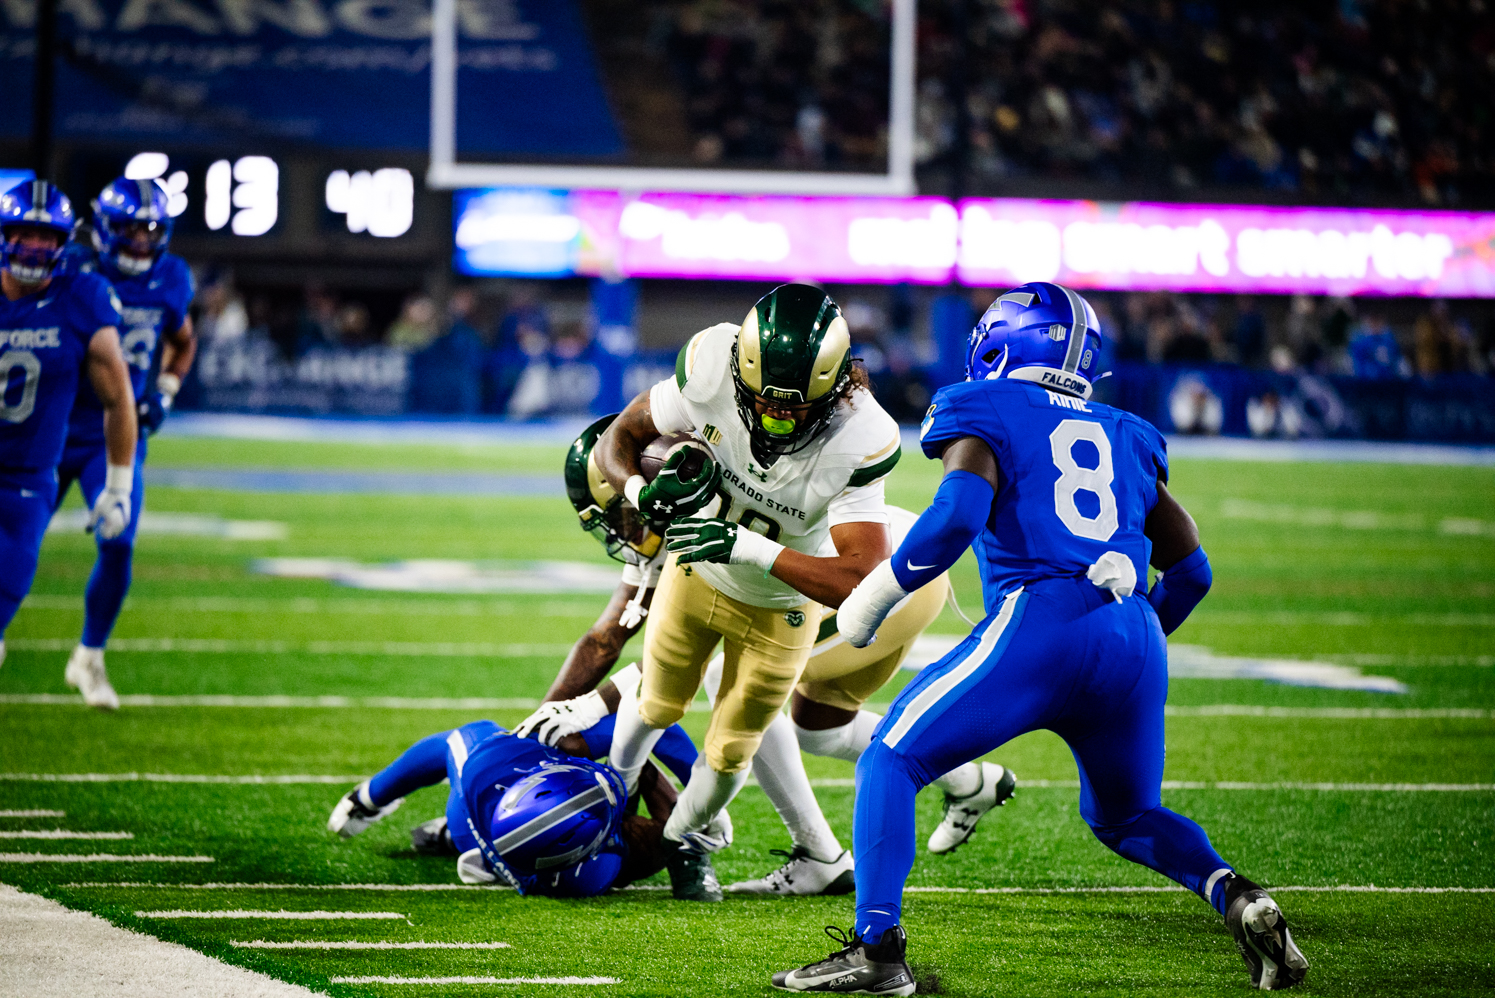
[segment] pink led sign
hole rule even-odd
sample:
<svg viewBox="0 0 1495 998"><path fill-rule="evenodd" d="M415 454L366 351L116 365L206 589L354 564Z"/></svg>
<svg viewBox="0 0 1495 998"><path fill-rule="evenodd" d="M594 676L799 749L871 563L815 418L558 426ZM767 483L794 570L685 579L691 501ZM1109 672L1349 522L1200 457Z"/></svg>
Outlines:
<svg viewBox="0 0 1495 998"><path fill-rule="evenodd" d="M1495 214L1002 199L962 201L958 208L946 199L758 197L600 192L459 192L456 237L458 269L474 274L529 273L777 280L944 283L956 276L969 285L1010 286L1029 280L1052 280L1086 289L1495 297Z"/></svg>

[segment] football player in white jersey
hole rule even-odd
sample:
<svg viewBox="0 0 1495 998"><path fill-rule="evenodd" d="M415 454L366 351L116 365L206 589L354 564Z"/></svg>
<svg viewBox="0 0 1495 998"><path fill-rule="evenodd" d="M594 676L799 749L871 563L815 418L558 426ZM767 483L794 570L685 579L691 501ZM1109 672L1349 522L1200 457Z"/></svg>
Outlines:
<svg viewBox="0 0 1495 998"><path fill-rule="evenodd" d="M950 595L947 576L941 575L895 608L879 629L877 644L857 649L840 638L833 609L820 618L813 654L790 700L789 716L775 716L753 761L753 772L790 832L792 847L783 866L763 877L730 886L733 892L805 895L842 893L851 882L852 861L825 820L804 771L799 751L856 762L881 716L863 709L863 704L895 674L919 636L937 618ZM592 453L596 441L616 417L606 416L585 429L568 450L565 468L566 491L582 523L625 568L620 584L599 619L574 646L540 708L514 729L519 735L534 733L551 746L601 720L621 702L617 684L635 675L630 669L604 682L647 615L665 556L661 538L601 476ZM1011 798L1016 778L999 764L966 764L934 782L945 792L945 816L929 840L930 852L947 853L966 841L985 812ZM889 505L891 543L897 545L917 517L909 511ZM702 892L689 887L689 870L670 867L678 896L698 899ZM718 654L707 667L705 687L714 701L725 658ZM836 548L828 538L820 554L833 557Z"/></svg>
<svg viewBox="0 0 1495 998"><path fill-rule="evenodd" d="M719 642L724 645L723 677L696 771L664 831L666 839L714 850L731 843L724 809L745 783L763 734L790 696L812 654L823 606L835 607L890 549L882 483L899 458L899 429L868 392L864 373L851 362L849 330L837 304L816 287L793 284L776 288L757 303L740 326L723 323L701 331L680 351L675 375L636 397L608 428L593 450L600 476L649 522L672 522L665 536L670 550L660 577L645 637L643 676L636 709L619 714L610 761L631 787L659 734L680 719L702 685L706 666ZM684 453L673 455L651 482L641 475L640 455L659 435L688 432L707 443L715 459L689 479L679 473ZM720 505L713 517L693 517L719 496ZM828 537L836 554L820 556Z"/></svg>

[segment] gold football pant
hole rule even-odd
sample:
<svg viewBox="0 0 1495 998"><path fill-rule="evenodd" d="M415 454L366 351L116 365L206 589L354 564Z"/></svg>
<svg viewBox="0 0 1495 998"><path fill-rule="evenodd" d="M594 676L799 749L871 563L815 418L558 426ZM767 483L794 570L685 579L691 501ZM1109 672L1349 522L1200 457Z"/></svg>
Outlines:
<svg viewBox="0 0 1495 998"><path fill-rule="evenodd" d="M878 629L876 641L861 649L847 643L836 629L835 611L830 611L821 621L812 656L796 689L801 696L816 703L855 712L894 675L916 640L942 612L949 588L948 575L941 575L915 592L889 615Z"/></svg>
<svg viewBox="0 0 1495 998"><path fill-rule="evenodd" d="M752 606L722 594L672 555L663 569L650 610L645 636L643 677L637 713L650 728L663 729L680 720L700 688L708 659L720 640L724 643L723 679L704 741L707 765L719 773L738 773L748 768L766 729L782 708L807 665L817 634L822 607L811 600L790 611Z"/></svg>

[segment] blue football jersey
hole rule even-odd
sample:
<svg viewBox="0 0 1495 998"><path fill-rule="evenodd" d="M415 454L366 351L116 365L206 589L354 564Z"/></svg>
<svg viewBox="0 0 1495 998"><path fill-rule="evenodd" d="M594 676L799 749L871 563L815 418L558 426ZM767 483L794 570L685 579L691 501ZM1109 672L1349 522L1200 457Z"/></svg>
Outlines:
<svg viewBox="0 0 1495 998"><path fill-rule="evenodd" d="M139 399L145 392L149 375L165 335L175 332L186 322L195 291L193 278L189 266L179 257L165 252L147 273L129 278L116 277L111 281L122 304L121 346L130 373L134 394ZM80 384L68 431L71 443L103 442L102 405L87 380ZM92 269L90 264L84 262L83 269Z"/></svg>
<svg viewBox="0 0 1495 998"><path fill-rule="evenodd" d="M1049 390L1030 382L1009 379L958 383L938 391L921 427L921 443L926 456L938 458L947 443L966 436L983 439L996 456L1002 481L985 528L972 544L980 567L987 612L996 608L1002 596L1019 586L1043 579L1081 575L1108 550L1129 556L1137 572L1139 592L1145 591L1151 545L1143 532L1145 520L1157 501L1157 481L1167 481L1166 443L1153 425L1125 411Z"/></svg>
<svg viewBox="0 0 1495 998"><path fill-rule="evenodd" d="M120 303L109 283L95 274L67 273L54 277L43 290L12 301L0 293L0 464L0 484L15 488L55 488L55 469L62 456L69 417L80 383L87 380L83 372L89 341L100 328L121 324Z"/></svg>

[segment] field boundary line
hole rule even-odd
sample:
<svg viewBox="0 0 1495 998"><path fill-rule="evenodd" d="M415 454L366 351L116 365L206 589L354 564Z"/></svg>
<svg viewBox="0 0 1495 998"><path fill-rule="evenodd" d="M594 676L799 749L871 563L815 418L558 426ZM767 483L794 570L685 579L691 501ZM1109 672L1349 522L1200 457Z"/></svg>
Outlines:
<svg viewBox="0 0 1495 998"><path fill-rule="evenodd" d="M65 817L65 812L60 810L44 809L0 809L0 818L29 818L52 817L58 818Z"/></svg>
<svg viewBox="0 0 1495 998"><path fill-rule="evenodd" d="M415 941L411 942L327 941L276 941L255 940L251 941L230 941L229 945L237 948L268 949L369 950L416 950L439 949L474 950L491 950L512 948L511 944L504 942L435 942Z"/></svg>
<svg viewBox="0 0 1495 998"><path fill-rule="evenodd" d="M341 984L439 985L468 984L505 984L606 985L623 983L620 978L594 976L534 977L451 976L445 977L406 977L365 975L361 976L337 976L328 978L330 983Z"/></svg>
<svg viewBox="0 0 1495 998"><path fill-rule="evenodd" d="M0 831L0 839L66 840L132 840L136 836L129 832L84 832L58 829L48 830L8 830Z"/></svg>
<svg viewBox="0 0 1495 998"><path fill-rule="evenodd" d="M202 855L118 854L14 853L0 853L0 863L142 863L146 862L175 863L209 863L216 862L214 857Z"/></svg>
<svg viewBox="0 0 1495 998"><path fill-rule="evenodd" d="M407 915L393 912L345 912L321 910L300 911L283 909L275 911L234 909L220 910L194 910L173 909L169 910L138 910L133 913L139 918L162 919L227 919L274 920L407 920Z"/></svg>

